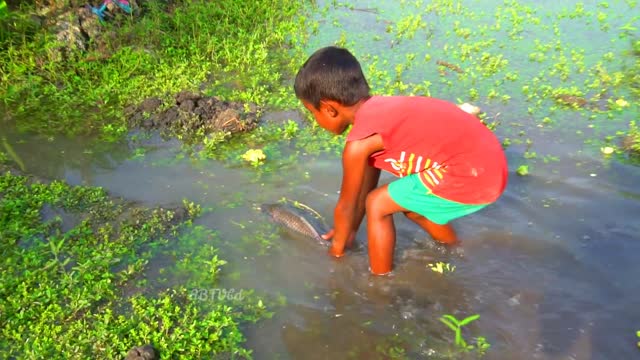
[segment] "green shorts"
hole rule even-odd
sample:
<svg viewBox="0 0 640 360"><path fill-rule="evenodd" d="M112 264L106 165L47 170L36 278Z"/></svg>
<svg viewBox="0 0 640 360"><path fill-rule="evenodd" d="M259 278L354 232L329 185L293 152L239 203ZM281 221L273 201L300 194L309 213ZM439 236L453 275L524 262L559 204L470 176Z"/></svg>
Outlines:
<svg viewBox="0 0 640 360"><path fill-rule="evenodd" d="M417 173L397 179L388 185L388 192L392 199L399 205L406 209L419 214L425 217L434 223L443 225L454 219L473 213L487 206L489 204L473 205L460 203L445 199L435 195L423 185Z"/></svg>

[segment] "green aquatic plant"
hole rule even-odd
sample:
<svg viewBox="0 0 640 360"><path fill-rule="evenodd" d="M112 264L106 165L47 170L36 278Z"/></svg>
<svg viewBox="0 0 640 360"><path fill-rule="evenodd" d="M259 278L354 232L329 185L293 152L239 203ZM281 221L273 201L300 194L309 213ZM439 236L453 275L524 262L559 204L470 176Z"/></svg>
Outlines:
<svg viewBox="0 0 640 360"><path fill-rule="evenodd" d="M252 166L257 167L261 165L264 161L266 159L266 155L264 153L261 149L249 149L242 155L242 159L250 163Z"/></svg>
<svg viewBox="0 0 640 360"><path fill-rule="evenodd" d="M640 157L640 128L635 121L630 121L629 128L627 132L624 136L622 144L623 149L629 153L633 157Z"/></svg>
<svg viewBox="0 0 640 360"><path fill-rule="evenodd" d="M459 320L451 314L444 314L439 320L453 331L455 335L455 345L463 351L470 351L475 350L478 354L483 355L490 347L490 345L484 337L477 337L475 344L468 344L462 335L462 331L463 327L480 318L479 314L472 315L461 320Z"/></svg>
<svg viewBox="0 0 640 360"><path fill-rule="evenodd" d="M110 197L103 189L69 185L60 181L42 183L30 177L16 176L8 172L0 174L0 250L4 256L0 268L4 281L0 289L0 321L3 325L0 338L0 358L54 358L62 354L70 358L122 358L132 346L151 343L165 356L172 358L192 358L228 356L232 358L250 358L251 351L243 347L244 337L240 329L240 323L252 322L269 315L263 302L247 291L247 296L238 302L214 301L197 301L188 297L188 287L214 288L221 277L219 270L224 263L213 246L202 246L205 240L191 235L190 219L200 211L198 206L184 200L185 209L145 208ZM178 258L177 264L165 270L159 269L160 277L155 278L148 273L157 255ZM210 232L200 232L209 242L215 235ZM172 283L169 289L162 283ZM173 277L168 282L162 278Z"/></svg>
<svg viewBox="0 0 640 360"><path fill-rule="evenodd" d="M436 262L438 263L431 263L426 265L433 271L442 274L453 272L454 272L456 267L448 263L440 262Z"/></svg>
<svg viewBox="0 0 640 360"><path fill-rule="evenodd" d="M520 176L525 176L529 175L529 167L530 166L522 164L524 165L520 165L516 170L516 174Z"/></svg>

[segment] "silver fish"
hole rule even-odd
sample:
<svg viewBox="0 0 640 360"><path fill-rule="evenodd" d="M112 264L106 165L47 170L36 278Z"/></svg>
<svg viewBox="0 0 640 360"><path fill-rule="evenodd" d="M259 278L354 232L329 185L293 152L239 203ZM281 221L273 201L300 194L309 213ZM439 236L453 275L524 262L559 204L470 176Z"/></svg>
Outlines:
<svg viewBox="0 0 640 360"><path fill-rule="evenodd" d="M328 227L321 219L310 211L305 209L288 204L276 203L278 204L265 204L261 205L261 210L268 215L273 222L278 224L293 232L315 240L323 246L329 246L330 242L320 237L327 232Z"/></svg>

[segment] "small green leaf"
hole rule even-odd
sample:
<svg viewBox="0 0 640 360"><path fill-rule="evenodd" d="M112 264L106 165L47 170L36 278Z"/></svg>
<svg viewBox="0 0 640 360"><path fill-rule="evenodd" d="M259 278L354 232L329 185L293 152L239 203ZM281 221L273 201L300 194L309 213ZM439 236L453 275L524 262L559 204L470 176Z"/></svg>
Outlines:
<svg viewBox="0 0 640 360"><path fill-rule="evenodd" d="M521 165L517 168L516 173L521 176L525 176L529 175L529 169L528 165Z"/></svg>
<svg viewBox="0 0 640 360"><path fill-rule="evenodd" d="M456 331L458 327L446 319L444 318L440 318L440 321L450 328L451 330Z"/></svg>
<svg viewBox="0 0 640 360"><path fill-rule="evenodd" d="M476 314L471 316L470 316L466 318L461 321L460 320L459 326L464 326L480 318L480 315Z"/></svg>

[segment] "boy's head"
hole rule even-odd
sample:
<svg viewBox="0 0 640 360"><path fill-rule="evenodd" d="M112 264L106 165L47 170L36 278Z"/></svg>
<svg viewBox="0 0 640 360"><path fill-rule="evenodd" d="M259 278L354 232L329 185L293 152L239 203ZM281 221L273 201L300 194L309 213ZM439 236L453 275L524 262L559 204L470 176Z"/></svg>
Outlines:
<svg viewBox="0 0 640 360"><path fill-rule="evenodd" d="M301 101L309 103L318 109L322 100L334 100L346 106L351 106L363 99L368 98L370 89L357 59L347 49L330 46L320 49L313 53L298 72L295 81L294 88L296 95Z"/></svg>
<svg viewBox="0 0 640 360"><path fill-rule="evenodd" d="M342 133L352 121L353 114L349 108L370 97L370 89L357 59L346 49L330 46L318 50L309 57L297 74L294 85L296 95L313 115L322 127L336 134Z"/></svg>

